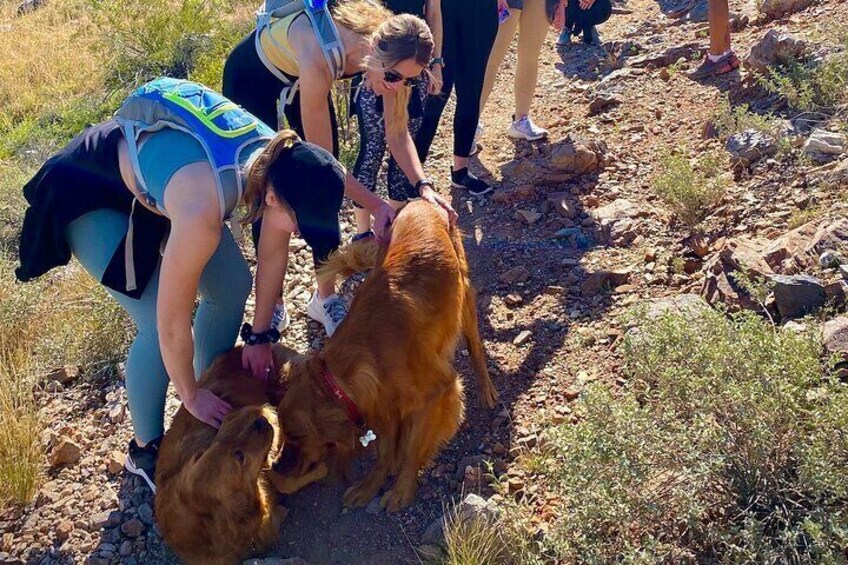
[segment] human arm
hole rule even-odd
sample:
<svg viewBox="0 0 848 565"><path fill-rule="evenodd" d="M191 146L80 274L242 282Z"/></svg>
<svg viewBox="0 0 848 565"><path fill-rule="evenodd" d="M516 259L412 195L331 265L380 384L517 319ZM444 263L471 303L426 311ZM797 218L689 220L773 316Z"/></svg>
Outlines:
<svg viewBox="0 0 848 565"><path fill-rule="evenodd" d="M161 352L164 365L180 399L191 414L200 421L217 428L232 407L210 391L197 386L193 364L194 345L192 334L192 317L199 281L205 267L218 245L220 239L221 229L204 209L190 206L175 206L169 209L171 230L162 261L160 273L157 306L157 324Z"/></svg>
<svg viewBox="0 0 848 565"><path fill-rule="evenodd" d="M328 98L331 90L333 81L325 61L322 56L320 60L314 60L314 56L300 62L300 111L305 139L333 153L333 132Z"/></svg>
<svg viewBox="0 0 848 565"><path fill-rule="evenodd" d="M407 128L403 127L392 133L386 132L386 142L393 157L411 184L419 186L419 181L425 180L425 174L412 138ZM447 213L451 224L455 222L458 216L448 202L433 190L431 185L423 184L419 188L419 195L429 202L444 209ZM391 116L395 114L394 106L396 102L393 93L389 92L383 95L385 111L384 115Z"/></svg>
<svg viewBox="0 0 848 565"><path fill-rule="evenodd" d="M429 27L433 36L434 44L433 59L442 59L443 32L443 28L441 6L441 0L427 0L425 4L425 17ZM443 83L443 64L438 63L431 66L431 72L433 79L429 85L429 94L438 94L441 90Z"/></svg>
<svg viewBox="0 0 848 565"><path fill-rule="evenodd" d="M270 330L275 303L281 292L288 262L290 236L297 226L280 205L269 206L265 208L257 255L257 267L255 284L256 300L253 327L253 333L261 333ZM249 369L256 378L263 379L267 378L268 374L276 370L270 345L266 343L254 345L246 345L242 351L242 364L245 369Z"/></svg>
<svg viewBox="0 0 848 565"><path fill-rule="evenodd" d="M586 10L590 9L592 5L593 5L595 0L579 0L579 6L581 10Z"/></svg>

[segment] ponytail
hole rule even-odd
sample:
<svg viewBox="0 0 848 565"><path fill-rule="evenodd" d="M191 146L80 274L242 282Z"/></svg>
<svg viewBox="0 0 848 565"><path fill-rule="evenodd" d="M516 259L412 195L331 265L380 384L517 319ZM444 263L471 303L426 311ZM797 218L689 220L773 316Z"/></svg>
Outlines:
<svg viewBox="0 0 848 565"><path fill-rule="evenodd" d="M261 217L265 207L265 196L270 168L276 161L282 152L289 150L300 140L293 130L281 130L252 163L248 172L246 186L242 200L247 209L247 213L242 221L243 224L249 224Z"/></svg>

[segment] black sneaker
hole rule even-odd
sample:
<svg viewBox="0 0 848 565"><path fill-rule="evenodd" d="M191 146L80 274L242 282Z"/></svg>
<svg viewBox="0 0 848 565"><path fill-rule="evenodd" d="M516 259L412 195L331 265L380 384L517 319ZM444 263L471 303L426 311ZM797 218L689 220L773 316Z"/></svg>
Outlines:
<svg viewBox="0 0 848 565"><path fill-rule="evenodd" d="M583 37L583 41L585 44L598 46L602 45L602 42L598 32L595 26L589 26L584 28Z"/></svg>
<svg viewBox="0 0 848 565"><path fill-rule="evenodd" d="M466 167L461 169L451 171L452 186L466 189L472 196L481 196L490 193L493 189L490 185L475 176Z"/></svg>
<svg viewBox="0 0 848 565"><path fill-rule="evenodd" d="M133 438L129 444L128 454L125 461L125 467L127 471L142 478L147 484L155 495L156 489L154 481L155 477L155 470L161 438L157 438L141 448Z"/></svg>

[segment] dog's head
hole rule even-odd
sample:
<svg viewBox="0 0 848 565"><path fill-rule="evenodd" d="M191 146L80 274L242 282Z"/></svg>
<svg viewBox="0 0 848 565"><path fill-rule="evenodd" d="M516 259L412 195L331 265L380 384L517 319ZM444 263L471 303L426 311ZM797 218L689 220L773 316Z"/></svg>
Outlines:
<svg viewBox="0 0 848 565"><path fill-rule="evenodd" d="M233 411L226 416L211 445L207 450L196 458L190 472L192 484L206 495L215 498L226 498L228 494L255 485L262 470L270 467L272 455L277 453L280 434L275 411L269 406L248 406Z"/></svg>

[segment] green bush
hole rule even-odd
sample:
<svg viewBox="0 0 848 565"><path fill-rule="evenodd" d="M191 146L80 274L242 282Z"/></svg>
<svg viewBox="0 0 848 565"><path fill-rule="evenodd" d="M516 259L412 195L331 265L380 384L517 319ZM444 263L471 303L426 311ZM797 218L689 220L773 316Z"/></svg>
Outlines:
<svg viewBox="0 0 848 565"><path fill-rule="evenodd" d="M722 166L722 159L716 151L702 154L694 167L686 157L679 155L666 155L661 162L661 171L654 179L654 190L673 214L686 226L693 227L706 217L721 201L726 191L727 183Z"/></svg>
<svg viewBox="0 0 848 565"><path fill-rule="evenodd" d="M103 30L103 48L114 55L107 82L114 87L123 89L140 84L159 76L198 80L219 89L224 58L249 27L249 22L236 23L227 17L233 11L233 3L225 0L91 0L91 7L99 28Z"/></svg>
<svg viewBox="0 0 848 565"><path fill-rule="evenodd" d="M769 74L759 77L759 81L768 91L780 95L791 107L804 111L814 111L845 116L848 102L848 40L844 40L841 51L830 55L822 61L801 62L793 61L781 67L770 69Z"/></svg>
<svg viewBox="0 0 848 565"><path fill-rule="evenodd" d="M617 395L601 384L587 389L578 403L579 423L554 427L543 450L546 460L541 483L562 502L537 553L561 562L843 563L848 542L848 416L846 391L820 360L821 343L812 335L778 330L752 314L727 318L713 311L700 316L666 316L650 323L626 339L623 351L630 387Z"/></svg>

